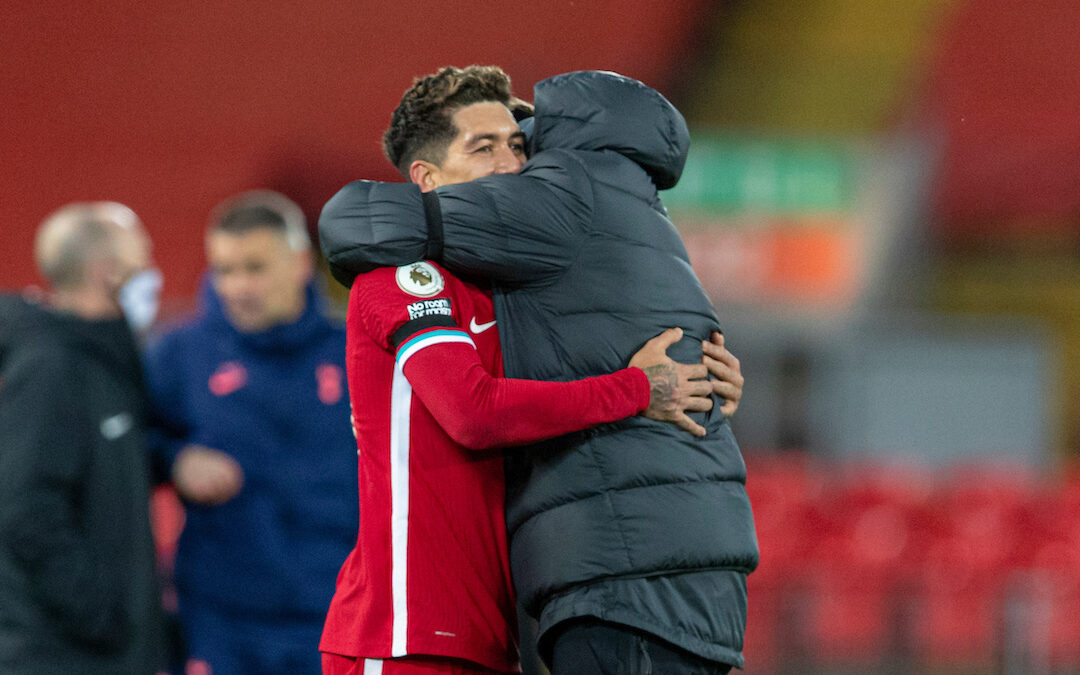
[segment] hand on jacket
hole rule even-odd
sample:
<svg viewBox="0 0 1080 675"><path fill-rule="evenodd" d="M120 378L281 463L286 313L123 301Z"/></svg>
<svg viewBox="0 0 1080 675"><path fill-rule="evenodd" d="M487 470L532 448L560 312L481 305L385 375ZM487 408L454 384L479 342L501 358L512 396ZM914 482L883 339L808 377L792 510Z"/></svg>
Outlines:
<svg viewBox="0 0 1080 675"><path fill-rule="evenodd" d="M682 328L672 328L647 342L631 359L629 365L643 370L648 377L650 385L650 400L648 408L642 413L645 417L674 424L696 436L705 436L706 429L695 422L687 415L687 411L706 411L712 408L713 403L710 397L714 387L706 378L708 370L705 364L684 364L673 361L666 354L666 349L680 340L683 334Z"/></svg>
<svg viewBox="0 0 1080 675"><path fill-rule="evenodd" d="M180 496L192 502L207 505L214 505L224 503L236 495L241 489L244 479L243 471L238 463L230 455L218 450L199 445L188 445L178 454L173 466L172 475L175 486Z"/></svg>
<svg viewBox="0 0 1080 675"><path fill-rule="evenodd" d="M741 373L741 365L738 359L726 349L723 334L718 331L713 331L711 341L703 341L703 362L707 367L709 372L713 377L712 383L713 393L726 400L720 410L725 417L731 417L736 412L742 395L744 379Z"/></svg>

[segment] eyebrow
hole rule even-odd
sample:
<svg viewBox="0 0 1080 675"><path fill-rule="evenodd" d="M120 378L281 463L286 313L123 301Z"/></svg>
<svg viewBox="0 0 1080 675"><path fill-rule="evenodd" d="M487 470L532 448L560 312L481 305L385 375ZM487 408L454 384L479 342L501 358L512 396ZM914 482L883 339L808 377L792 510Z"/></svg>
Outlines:
<svg viewBox="0 0 1080 675"><path fill-rule="evenodd" d="M480 134L467 140L464 147L468 149L472 148L482 142L487 141L497 142L499 138L499 135L494 133L489 133L485 134ZM510 135L508 140L524 140L525 136L524 132L519 131Z"/></svg>

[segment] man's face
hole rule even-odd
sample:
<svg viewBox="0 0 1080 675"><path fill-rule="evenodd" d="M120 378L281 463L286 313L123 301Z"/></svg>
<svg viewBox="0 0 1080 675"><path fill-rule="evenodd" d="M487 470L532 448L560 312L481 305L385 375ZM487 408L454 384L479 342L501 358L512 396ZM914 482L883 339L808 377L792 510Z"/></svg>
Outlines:
<svg viewBox="0 0 1080 675"><path fill-rule="evenodd" d="M269 228L259 228L240 234L218 231L211 232L207 238L207 258L213 277L214 288L221 299L227 316L234 327L243 332L259 332L280 324L290 323L299 317L305 306L305 287L311 273L310 259L305 251L297 252L290 249L283 234Z"/></svg>
<svg viewBox="0 0 1080 675"><path fill-rule="evenodd" d="M438 168L430 164L429 180L417 180L422 190L427 191L443 185L467 182L484 176L501 173L517 173L526 161L524 135L507 107L497 102L480 102L462 108L453 115L452 120L458 134L448 146L444 160Z"/></svg>

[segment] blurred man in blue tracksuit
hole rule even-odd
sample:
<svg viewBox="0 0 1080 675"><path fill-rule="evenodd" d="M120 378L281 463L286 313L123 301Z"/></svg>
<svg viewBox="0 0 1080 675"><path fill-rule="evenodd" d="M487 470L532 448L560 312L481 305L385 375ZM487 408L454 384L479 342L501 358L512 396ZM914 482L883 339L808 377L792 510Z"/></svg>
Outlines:
<svg viewBox="0 0 1080 675"><path fill-rule="evenodd" d="M147 352L146 371L159 429L154 458L168 471L186 507L186 523L179 542L175 570L180 617L189 656L187 671L222 675L234 673L320 673L318 641L338 570L355 542L358 526L355 445L350 428L345 366L345 329L323 317L313 282L310 242L300 208L278 193L259 191L242 194L218 206L207 233L208 282L203 284L200 314L161 337Z"/></svg>

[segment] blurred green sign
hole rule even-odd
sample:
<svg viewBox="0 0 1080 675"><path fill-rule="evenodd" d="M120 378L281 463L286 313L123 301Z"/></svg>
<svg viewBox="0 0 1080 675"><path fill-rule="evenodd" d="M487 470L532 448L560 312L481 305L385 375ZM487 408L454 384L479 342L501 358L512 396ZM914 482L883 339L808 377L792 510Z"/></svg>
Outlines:
<svg viewBox="0 0 1080 675"><path fill-rule="evenodd" d="M678 185L662 195L668 208L727 213L761 212L790 214L807 213L842 213L851 210L855 195L856 163L850 146L821 141L741 139L694 134L684 174Z"/></svg>

